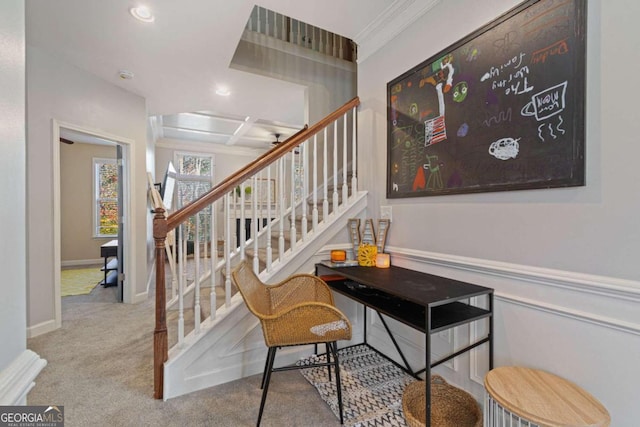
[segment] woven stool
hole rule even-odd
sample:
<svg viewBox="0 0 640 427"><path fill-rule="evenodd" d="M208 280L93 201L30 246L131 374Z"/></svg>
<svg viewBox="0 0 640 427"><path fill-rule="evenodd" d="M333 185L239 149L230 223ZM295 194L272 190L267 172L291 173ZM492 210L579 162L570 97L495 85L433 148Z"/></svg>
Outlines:
<svg viewBox="0 0 640 427"><path fill-rule="evenodd" d="M490 427L516 424L519 425L553 427L606 427L610 425L610 415L601 403L588 393L576 385L560 377L543 371L519 367L501 367L492 370L486 375L484 381L486 390L485 405L485 426Z"/></svg>
<svg viewBox="0 0 640 427"><path fill-rule="evenodd" d="M479 405L473 397L465 391L450 385L440 375L433 375L431 379L431 426L438 427L482 427L482 414ZM417 381L408 385L403 394L402 404L405 418L409 427L425 427L426 410L425 385L423 381Z"/></svg>

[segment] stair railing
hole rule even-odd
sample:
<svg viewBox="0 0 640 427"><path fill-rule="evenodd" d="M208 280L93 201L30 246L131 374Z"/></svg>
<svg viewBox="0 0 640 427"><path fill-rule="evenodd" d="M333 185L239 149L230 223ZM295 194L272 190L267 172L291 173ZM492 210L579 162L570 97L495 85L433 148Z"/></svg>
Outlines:
<svg viewBox="0 0 640 427"><path fill-rule="evenodd" d="M163 398L163 367L169 356L169 338L167 324L167 310L171 314L176 333L171 336L175 351L180 351L191 337L197 337L205 326L212 325L218 310L230 307L232 294L231 270L236 263L249 257L256 275L283 266L300 246L320 231L326 219L347 205L357 191L356 160L356 110L360 100L356 97L314 125L303 129L216 185L210 190L186 206L167 216L161 206L156 206L153 227L156 263L154 354L154 398ZM351 191L347 180L347 169L351 170ZM166 267L170 270L171 280L166 284ZM308 204L311 204L311 222L307 217ZM319 216L318 203L322 203L323 218ZM167 285L171 292L169 302L166 297ZM332 196L329 204L328 190L332 185ZM322 173L322 184L318 186L318 177ZM321 201L319 186L324 193ZM309 177L310 171L313 175L313 183ZM319 157L319 144L323 151ZM333 128L332 138L328 128ZM337 182L341 170L341 182ZM216 219L222 216L222 224Z"/></svg>
<svg viewBox="0 0 640 427"><path fill-rule="evenodd" d="M247 22L246 30L268 36L285 42L290 43L337 58L352 62L356 61L356 44L351 40L336 34L259 6L255 6Z"/></svg>

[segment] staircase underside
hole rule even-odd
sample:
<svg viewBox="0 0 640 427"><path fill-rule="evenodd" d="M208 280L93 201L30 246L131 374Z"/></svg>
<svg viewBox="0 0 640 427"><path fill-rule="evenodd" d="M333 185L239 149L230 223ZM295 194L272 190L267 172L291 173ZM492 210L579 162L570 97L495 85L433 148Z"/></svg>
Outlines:
<svg viewBox="0 0 640 427"><path fill-rule="evenodd" d="M241 296L236 293L231 299L231 304L218 310L215 319L208 318L202 323L199 334L192 333L185 337L183 348L176 347L169 352L169 361L164 364L164 388L163 399L168 399L259 373L263 370L267 351L258 319L248 311ZM261 274L261 279L268 283L278 282L295 273L313 272L315 255L339 233L344 231L348 218L358 217L366 208L366 192L359 192L348 205L337 212L331 214L315 232L307 235L307 239L297 244L295 255L286 254L284 259L273 264L270 272ZM282 349L278 354L278 364L291 363L309 354L308 350L297 347Z"/></svg>

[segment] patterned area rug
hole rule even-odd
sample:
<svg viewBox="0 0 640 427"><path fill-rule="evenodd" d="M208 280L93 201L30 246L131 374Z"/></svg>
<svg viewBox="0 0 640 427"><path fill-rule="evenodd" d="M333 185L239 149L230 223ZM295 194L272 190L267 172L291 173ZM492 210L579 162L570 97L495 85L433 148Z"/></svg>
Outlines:
<svg viewBox="0 0 640 427"><path fill-rule="evenodd" d="M360 345L339 350L340 365L344 414L344 425L356 427L381 426L407 426L402 412L402 395L406 385L416 380L366 345ZM335 375L331 375L333 381L328 381L327 367L321 368L312 368L301 370L302 375L317 389L321 397L330 407L339 420L339 415L336 392ZM325 362L325 355L314 356L299 362L299 364Z"/></svg>
<svg viewBox="0 0 640 427"><path fill-rule="evenodd" d="M61 270L61 296L81 295L90 293L100 281L104 279L104 274L97 266L92 268L74 269Z"/></svg>

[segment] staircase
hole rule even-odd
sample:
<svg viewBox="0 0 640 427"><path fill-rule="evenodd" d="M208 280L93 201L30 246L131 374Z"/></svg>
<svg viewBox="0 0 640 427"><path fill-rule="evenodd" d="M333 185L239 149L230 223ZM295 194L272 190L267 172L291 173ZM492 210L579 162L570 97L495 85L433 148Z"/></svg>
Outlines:
<svg viewBox="0 0 640 427"><path fill-rule="evenodd" d="M264 282L273 283L299 272L313 272L314 256L338 233L344 231L348 218L358 216L366 207L366 193L357 189L356 110L360 100L354 98L318 123L299 132L223 181L191 204L166 217L160 205L155 206L154 237L156 244L156 325L154 336L154 397L166 399L261 372L266 352L258 321L247 310L241 297L232 286L230 272L244 258L251 262L254 270ZM282 357L297 360L303 353L285 350Z"/></svg>

